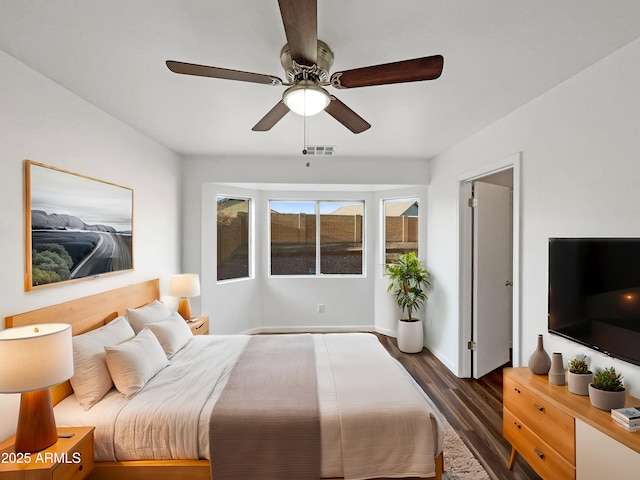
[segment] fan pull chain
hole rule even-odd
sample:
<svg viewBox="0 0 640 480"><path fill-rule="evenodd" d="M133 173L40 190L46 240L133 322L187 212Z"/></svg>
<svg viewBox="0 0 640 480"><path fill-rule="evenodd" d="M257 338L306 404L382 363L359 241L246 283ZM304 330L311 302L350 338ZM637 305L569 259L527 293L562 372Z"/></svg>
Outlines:
<svg viewBox="0 0 640 480"><path fill-rule="evenodd" d="M307 155L307 138L306 115L303 115L303 149L302 151L303 155Z"/></svg>
<svg viewBox="0 0 640 480"><path fill-rule="evenodd" d="M308 152L307 148L308 140L308 132L306 122L306 115L304 115L303 118L303 147L302 154L306 156ZM305 166L309 167L311 163L307 161Z"/></svg>

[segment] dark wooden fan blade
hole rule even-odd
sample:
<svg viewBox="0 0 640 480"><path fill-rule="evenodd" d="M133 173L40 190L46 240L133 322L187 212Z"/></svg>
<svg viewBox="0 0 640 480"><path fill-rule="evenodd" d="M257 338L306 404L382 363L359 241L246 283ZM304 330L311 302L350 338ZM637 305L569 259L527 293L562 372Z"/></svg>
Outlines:
<svg viewBox="0 0 640 480"><path fill-rule="evenodd" d="M166 63L167 67L174 73L231 80L241 81L272 85L282 85L282 80L278 77L267 75L241 71L181 62L168 60Z"/></svg>
<svg viewBox="0 0 640 480"><path fill-rule="evenodd" d="M349 88L411 82L437 79L442 74L444 59L440 54L434 56L426 57L355 69L334 73L331 78L331 84L337 88Z"/></svg>
<svg viewBox="0 0 640 480"><path fill-rule="evenodd" d="M281 101L273 107L252 129L254 131L268 131L278 122L289 112L289 108L285 105L283 101Z"/></svg>
<svg viewBox="0 0 640 480"><path fill-rule="evenodd" d="M351 131L356 134L360 133L370 128L372 126L342 102L335 97L331 95L331 102L324 110Z"/></svg>
<svg viewBox="0 0 640 480"><path fill-rule="evenodd" d="M279 0L280 11L291 56L297 63L308 66L316 65L317 57L317 0Z"/></svg>

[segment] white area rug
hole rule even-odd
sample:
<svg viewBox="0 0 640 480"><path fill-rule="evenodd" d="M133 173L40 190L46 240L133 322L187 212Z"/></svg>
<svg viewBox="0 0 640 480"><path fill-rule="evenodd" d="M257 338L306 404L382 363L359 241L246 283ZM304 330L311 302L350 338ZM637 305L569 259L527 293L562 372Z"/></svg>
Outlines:
<svg viewBox="0 0 640 480"><path fill-rule="evenodd" d="M489 476L482 466L445 419L444 423L445 433L443 449L444 453L444 465L445 471L443 475L443 480L490 480Z"/></svg>

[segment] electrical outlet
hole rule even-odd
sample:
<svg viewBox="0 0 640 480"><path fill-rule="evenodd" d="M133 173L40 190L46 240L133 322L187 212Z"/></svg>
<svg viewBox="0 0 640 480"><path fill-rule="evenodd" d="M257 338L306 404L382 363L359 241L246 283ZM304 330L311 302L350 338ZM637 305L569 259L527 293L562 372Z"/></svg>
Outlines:
<svg viewBox="0 0 640 480"><path fill-rule="evenodd" d="M324 313L325 309L325 308L324 304L318 304L317 307L317 312L320 313Z"/></svg>

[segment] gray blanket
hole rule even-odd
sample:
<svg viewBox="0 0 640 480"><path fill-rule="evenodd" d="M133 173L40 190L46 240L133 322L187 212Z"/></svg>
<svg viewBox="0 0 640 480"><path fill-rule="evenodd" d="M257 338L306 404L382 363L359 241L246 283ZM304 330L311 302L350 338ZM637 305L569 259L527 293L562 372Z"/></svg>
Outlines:
<svg viewBox="0 0 640 480"><path fill-rule="evenodd" d="M321 442L314 345L310 334L297 335L259 336L252 337L233 368L227 384L213 410L210 425L210 452L212 479L217 480L316 480L320 478L321 464Z"/></svg>

